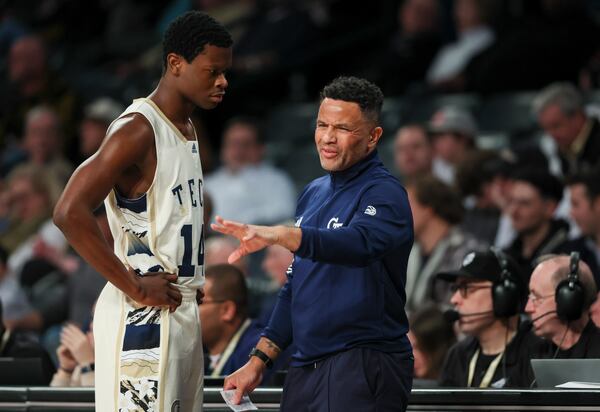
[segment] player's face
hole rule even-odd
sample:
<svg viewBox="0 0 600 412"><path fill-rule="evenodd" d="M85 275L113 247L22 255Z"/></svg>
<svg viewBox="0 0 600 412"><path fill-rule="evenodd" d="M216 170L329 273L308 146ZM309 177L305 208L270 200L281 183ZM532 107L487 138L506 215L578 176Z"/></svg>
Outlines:
<svg viewBox="0 0 600 412"><path fill-rule="evenodd" d="M315 132L315 140L321 165L326 171L333 172L347 169L366 157L375 147L383 130L365 117L357 103L325 98L320 105Z"/></svg>
<svg viewBox="0 0 600 412"><path fill-rule="evenodd" d="M211 109L217 106L223 99L228 83L224 73L231 67L232 59L232 49L219 47L210 45L206 45L202 53L198 54L192 62L188 64L183 58L181 69L180 78L182 93L196 105L204 109Z"/></svg>

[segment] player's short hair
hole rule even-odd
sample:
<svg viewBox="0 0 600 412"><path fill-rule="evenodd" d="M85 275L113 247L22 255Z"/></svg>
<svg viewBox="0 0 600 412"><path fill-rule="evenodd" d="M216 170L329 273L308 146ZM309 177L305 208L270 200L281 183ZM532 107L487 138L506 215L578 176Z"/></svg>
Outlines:
<svg viewBox="0 0 600 412"><path fill-rule="evenodd" d="M365 116L378 123L383 103L384 96L379 87L367 80L355 77L348 77L342 76L335 79L330 83L324 87L320 94L320 100L322 101L327 98L349 102L357 103Z"/></svg>
<svg viewBox="0 0 600 412"><path fill-rule="evenodd" d="M166 68L168 54L173 53L180 55L189 63L193 61L197 55L203 52L204 48L207 44L223 48L232 47L233 41L229 32L223 25L213 18L205 13L198 11L189 11L178 17L170 23L164 35L163 42L163 69Z"/></svg>

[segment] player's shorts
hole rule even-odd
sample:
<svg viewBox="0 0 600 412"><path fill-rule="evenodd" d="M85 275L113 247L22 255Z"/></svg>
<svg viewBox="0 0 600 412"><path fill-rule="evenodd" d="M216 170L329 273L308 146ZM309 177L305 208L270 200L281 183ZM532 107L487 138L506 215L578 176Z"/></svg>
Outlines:
<svg viewBox="0 0 600 412"><path fill-rule="evenodd" d="M202 410L203 392L203 358L200 323L195 290L182 288L182 303L175 312L155 307L139 306L109 282L102 291L96 306L93 326L95 343L95 399L96 411L105 412L127 411L194 412Z"/></svg>

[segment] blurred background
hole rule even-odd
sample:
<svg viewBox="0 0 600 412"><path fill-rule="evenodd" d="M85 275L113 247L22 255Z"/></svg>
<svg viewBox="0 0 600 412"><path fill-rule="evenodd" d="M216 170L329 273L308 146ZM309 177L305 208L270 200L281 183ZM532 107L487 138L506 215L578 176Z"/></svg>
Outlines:
<svg viewBox="0 0 600 412"><path fill-rule="evenodd" d="M467 251L495 245L508 251L529 273L537 253L585 247L598 283L600 213L576 208L568 188L589 183L591 179L567 180L576 173L595 173L600 159L600 1L596 0L163 0L152 1L132 0L0 0L0 297L6 329L30 334L57 367L81 351L73 342L89 330L92 307L105 281L72 251L50 217L55 201L74 169L99 148L108 126L134 98L149 95L161 77L162 35L171 20L188 10L203 10L222 22L234 36L233 67L227 75L230 84L222 106L210 112L197 111L193 119L199 134L206 189L212 207L208 213L259 224L293 222L296 197L305 184L322 174L313 140L319 89L339 75L360 75L378 84L386 96L381 121L385 132L377 150L384 163L408 187L414 213L425 209L430 217L415 221L415 243L407 286L409 313L425 301L437 305L438 312L449 305L448 290L439 294L427 282L437 271L457 269ZM293 255L286 250L273 248L238 264L248 286L250 317L266 322ZM222 264L236 244L209 233L206 243L206 265ZM427 225L438 221L451 245L435 265L427 261L438 245L428 240L436 229ZM71 337L64 335L65 321L79 326L82 333L69 329ZM551 202L532 206L532 200ZM104 211L97 211L102 225Z"/></svg>

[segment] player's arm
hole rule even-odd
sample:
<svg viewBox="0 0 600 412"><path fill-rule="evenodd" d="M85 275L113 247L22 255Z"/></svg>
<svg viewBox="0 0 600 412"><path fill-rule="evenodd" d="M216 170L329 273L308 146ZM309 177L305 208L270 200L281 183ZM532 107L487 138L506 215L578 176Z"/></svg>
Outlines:
<svg viewBox="0 0 600 412"><path fill-rule="evenodd" d="M110 282L134 300L143 304L155 306L170 306L173 311L181 302L181 294L170 282L176 281L176 275L160 274L156 276L138 277L133 270L128 270L117 257L103 236L93 216L93 210L99 206L110 192L128 172L136 168L141 171L148 163L149 157L154 155L154 138L152 129L141 116L135 115L128 118L121 119L114 124L98 152L78 167L70 179L54 210L54 222L63 232L68 241L81 256Z"/></svg>

